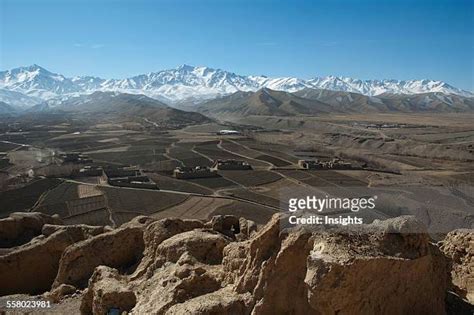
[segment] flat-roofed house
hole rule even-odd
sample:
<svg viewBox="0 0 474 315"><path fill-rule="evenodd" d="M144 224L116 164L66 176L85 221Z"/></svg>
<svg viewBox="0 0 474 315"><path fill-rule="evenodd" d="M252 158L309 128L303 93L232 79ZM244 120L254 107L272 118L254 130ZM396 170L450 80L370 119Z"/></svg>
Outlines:
<svg viewBox="0 0 474 315"><path fill-rule="evenodd" d="M213 163L212 169L217 170L252 170L252 166L247 162L242 160L235 160L229 159L231 160L217 160Z"/></svg>

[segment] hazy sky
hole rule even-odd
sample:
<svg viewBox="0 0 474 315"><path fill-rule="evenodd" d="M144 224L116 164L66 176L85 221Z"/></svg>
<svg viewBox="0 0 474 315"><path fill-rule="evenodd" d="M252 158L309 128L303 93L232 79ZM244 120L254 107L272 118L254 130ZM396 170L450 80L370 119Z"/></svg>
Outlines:
<svg viewBox="0 0 474 315"><path fill-rule="evenodd" d="M346 76L364 79L438 79L465 89L474 90L474 0L335 0L289 1L273 0L168 1L112 0L97 1L78 0L50 1L0 0L0 70L36 63L52 71L69 76L88 74L108 78L118 78L175 67L182 64L201 65L229 70L241 74L264 74L270 76L297 76L303 78L331 75Z"/></svg>

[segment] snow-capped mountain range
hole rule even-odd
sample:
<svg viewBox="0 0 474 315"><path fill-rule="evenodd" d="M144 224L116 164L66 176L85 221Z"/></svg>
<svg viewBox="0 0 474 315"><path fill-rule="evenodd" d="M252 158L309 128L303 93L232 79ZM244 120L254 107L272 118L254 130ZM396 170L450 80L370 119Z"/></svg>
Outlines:
<svg viewBox="0 0 474 315"><path fill-rule="evenodd" d="M242 76L225 70L185 65L172 69L139 75L124 79L106 79L90 76L85 76L70 78L49 71L37 65L32 65L0 72L0 101L16 106L27 107L46 101L52 104L58 103L73 96L92 93L96 91L111 91L135 94L142 94L169 103L173 103L185 100L203 100L230 94L239 91L256 91L262 88L290 92L294 92L307 88L315 88L358 93L370 96L380 95L384 93L401 94L415 94L431 92L437 92L470 97L474 96L472 92L459 89L441 81L427 80L410 80L406 81L392 80L361 80L343 77L328 76L305 80L293 77L269 78L265 76Z"/></svg>

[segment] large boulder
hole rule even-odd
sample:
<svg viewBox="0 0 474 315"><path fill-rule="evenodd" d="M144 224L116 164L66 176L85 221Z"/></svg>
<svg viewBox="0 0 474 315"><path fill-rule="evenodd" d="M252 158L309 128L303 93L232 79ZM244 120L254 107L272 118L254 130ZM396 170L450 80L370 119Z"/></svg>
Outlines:
<svg viewBox="0 0 474 315"><path fill-rule="evenodd" d="M470 229L460 229L448 233L442 243L440 248L447 257L450 265L450 274L452 281L452 289L457 293L468 300L472 304L474 304L474 230Z"/></svg>

